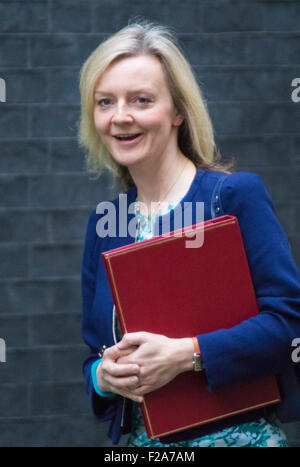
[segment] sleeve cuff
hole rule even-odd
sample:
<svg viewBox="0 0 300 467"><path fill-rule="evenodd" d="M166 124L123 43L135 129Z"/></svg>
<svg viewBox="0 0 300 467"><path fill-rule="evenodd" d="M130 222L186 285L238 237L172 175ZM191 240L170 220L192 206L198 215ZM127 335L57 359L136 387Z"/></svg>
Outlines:
<svg viewBox="0 0 300 467"><path fill-rule="evenodd" d="M91 372L92 376L93 386L97 394L102 397L112 397L116 396L116 394L112 392L102 392L99 387L98 385L97 378L97 373L96 375L97 368L100 363L102 359L98 359L92 364L91 368Z"/></svg>

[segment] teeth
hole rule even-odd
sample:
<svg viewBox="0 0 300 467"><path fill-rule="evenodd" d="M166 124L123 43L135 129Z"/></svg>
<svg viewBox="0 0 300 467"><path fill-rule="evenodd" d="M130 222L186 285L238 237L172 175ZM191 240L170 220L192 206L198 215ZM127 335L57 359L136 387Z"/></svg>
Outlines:
<svg viewBox="0 0 300 467"><path fill-rule="evenodd" d="M116 136L118 140L119 139L121 140L126 139L133 139L137 137L138 136L140 135L138 134L127 134L129 135L124 135Z"/></svg>

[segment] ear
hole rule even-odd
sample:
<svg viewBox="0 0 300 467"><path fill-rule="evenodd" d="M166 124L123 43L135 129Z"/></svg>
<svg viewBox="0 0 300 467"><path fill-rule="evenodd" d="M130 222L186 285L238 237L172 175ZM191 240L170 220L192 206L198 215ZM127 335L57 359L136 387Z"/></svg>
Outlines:
<svg viewBox="0 0 300 467"><path fill-rule="evenodd" d="M178 109L175 109L173 123L174 126L179 127L182 123L184 120L184 119L181 115L177 110Z"/></svg>

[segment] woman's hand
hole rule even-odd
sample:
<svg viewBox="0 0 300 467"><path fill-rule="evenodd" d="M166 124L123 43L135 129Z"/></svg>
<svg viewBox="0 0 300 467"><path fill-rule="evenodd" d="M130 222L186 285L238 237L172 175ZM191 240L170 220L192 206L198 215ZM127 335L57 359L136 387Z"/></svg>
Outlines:
<svg viewBox="0 0 300 467"><path fill-rule="evenodd" d="M116 393L140 403L143 402L143 398L141 394L136 394L132 391L137 387L140 370L138 364L126 363L120 363L116 360L124 358L137 349L135 346L127 346L126 349L120 349L117 344L108 348L104 352L102 361L101 361L97 368L97 380L99 388L103 392L111 392Z"/></svg>
<svg viewBox="0 0 300 467"><path fill-rule="evenodd" d="M153 391L167 384L181 372L192 370L193 366L193 360L194 344L192 338L176 339L167 338L166 336L143 332L125 334L123 338L116 346L123 351L130 350L127 356L123 355L117 358L117 363L121 365L130 364L138 366L140 370L138 375L138 382L132 390L134 395L143 395ZM135 350L131 350L135 347Z"/></svg>

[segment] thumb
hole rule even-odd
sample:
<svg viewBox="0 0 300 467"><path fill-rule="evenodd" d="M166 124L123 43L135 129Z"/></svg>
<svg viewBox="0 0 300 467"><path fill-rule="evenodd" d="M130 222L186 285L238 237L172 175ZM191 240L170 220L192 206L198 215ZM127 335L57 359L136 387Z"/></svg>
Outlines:
<svg viewBox="0 0 300 467"><path fill-rule="evenodd" d="M120 357L121 353L119 348L118 345L114 345L112 346L107 348L104 353L103 356L103 358L109 358L112 360L116 360Z"/></svg>
<svg viewBox="0 0 300 467"><path fill-rule="evenodd" d="M147 333L143 332L136 332L134 333L129 333L124 335L121 341L117 344L120 350L121 349L125 349L132 346L138 346L147 341Z"/></svg>

